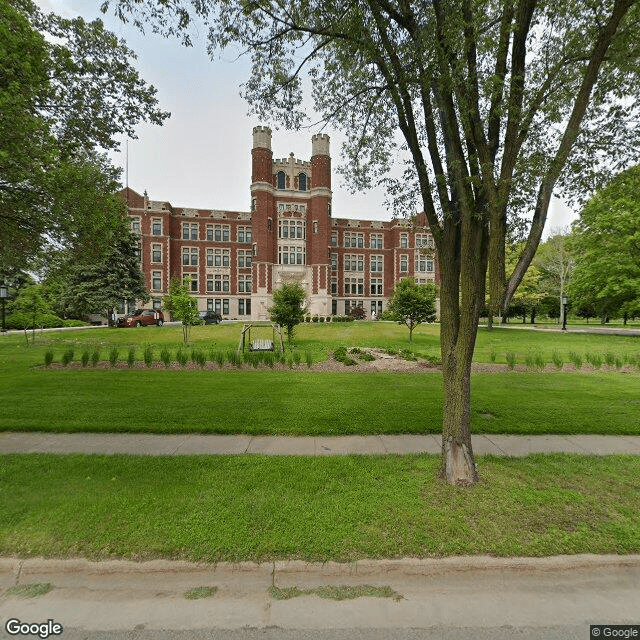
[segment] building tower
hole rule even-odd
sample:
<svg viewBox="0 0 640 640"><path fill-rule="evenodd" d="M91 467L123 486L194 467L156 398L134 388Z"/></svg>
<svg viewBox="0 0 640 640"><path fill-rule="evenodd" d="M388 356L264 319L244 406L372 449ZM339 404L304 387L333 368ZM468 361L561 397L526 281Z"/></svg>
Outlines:
<svg viewBox="0 0 640 640"><path fill-rule="evenodd" d="M310 314L331 315L329 248L331 188L329 145L329 137L325 135L312 136L312 162L297 160L292 152L288 158L274 159L271 148L271 130L265 127L257 127L253 129L251 203L254 257L253 268L252 319L268 319L268 307L272 304L272 292L286 282L298 281L307 292Z"/></svg>

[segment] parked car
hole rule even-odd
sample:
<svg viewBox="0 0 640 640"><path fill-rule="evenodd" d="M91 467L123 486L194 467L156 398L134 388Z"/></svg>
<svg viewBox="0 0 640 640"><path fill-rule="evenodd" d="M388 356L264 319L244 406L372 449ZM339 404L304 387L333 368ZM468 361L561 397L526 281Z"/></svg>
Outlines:
<svg viewBox="0 0 640 640"><path fill-rule="evenodd" d="M158 310L144 309L139 309L130 314L118 319L118 327L139 327L145 325L153 325L162 326L164 322L164 316L162 312Z"/></svg>
<svg viewBox="0 0 640 640"><path fill-rule="evenodd" d="M210 324L217 324L222 321L222 317L218 312L210 311L203 311L199 312L200 319L202 320L205 325Z"/></svg>

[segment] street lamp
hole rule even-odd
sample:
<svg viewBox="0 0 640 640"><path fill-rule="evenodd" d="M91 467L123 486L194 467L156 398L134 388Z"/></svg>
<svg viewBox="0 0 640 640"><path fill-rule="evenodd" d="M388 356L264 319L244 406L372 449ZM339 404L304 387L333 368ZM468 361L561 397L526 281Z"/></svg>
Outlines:
<svg viewBox="0 0 640 640"><path fill-rule="evenodd" d="M567 311L568 297L563 295L561 301L562 301L563 309L563 323L562 330L566 331Z"/></svg>
<svg viewBox="0 0 640 640"><path fill-rule="evenodd" d="M5 301L8 296L8 292L6 287L2 286L0 289L0 296L2 311L2 333L6 333L5 318Z"/></svg>

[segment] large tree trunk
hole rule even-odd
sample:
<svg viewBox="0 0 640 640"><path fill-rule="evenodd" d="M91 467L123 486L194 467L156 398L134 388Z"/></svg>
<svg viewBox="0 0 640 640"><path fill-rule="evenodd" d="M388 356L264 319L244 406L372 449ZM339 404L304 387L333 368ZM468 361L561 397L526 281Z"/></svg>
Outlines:
<svg viewBox="0 0 640 640"><path fill-rule="evenodd" d="M441 266L441 350L443 366L443 429L440 477L451 484L466 485L475 483L478 479L471 441L471 366L481 310L484 304L487 258L487 229L481 221L467 218L462 220L461 229L449 230L453 237L445 238L444 242L449 242L450 255L457 255L458 259L444 262Z"/></svg>

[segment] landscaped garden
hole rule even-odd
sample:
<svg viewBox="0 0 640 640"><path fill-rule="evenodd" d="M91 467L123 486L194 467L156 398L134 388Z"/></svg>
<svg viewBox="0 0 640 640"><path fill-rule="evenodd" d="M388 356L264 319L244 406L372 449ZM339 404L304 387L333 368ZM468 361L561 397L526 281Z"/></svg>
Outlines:
<svg viewBox="0 0 640 640"><path fill-rule="evenodd" d="M341 456L337 457L205 456L158 457L28 454L0 455L0 551L1 555L143 559L161 557L211 561L286 558L350 560L366 557L432 556L478 554L539 556L563 553L636 553L640 551L640 456L538 455L515 459L478 456L480 483L464 489L437 481L438 456ZM441 429L441 383L437 326L418 327L409 346L406 329L392 323L360 323L299 326L295 345L282 362L217 361L214 354L235 352L241 324L196 327L188 349L182 344L180 326L133 330L101 329L38 334L30 347L19 334L0 339L0 384L3 394L0 429L60 432L104 431L287 434L439 433ZM472 386L473 429L475 433L640 434L640 339L629 337L533 332L497 328L479 332ZM373 371L363 354L372 351L420 365L409 371ZM357 364L349 366L332 359L341 347Z"/></svg>

